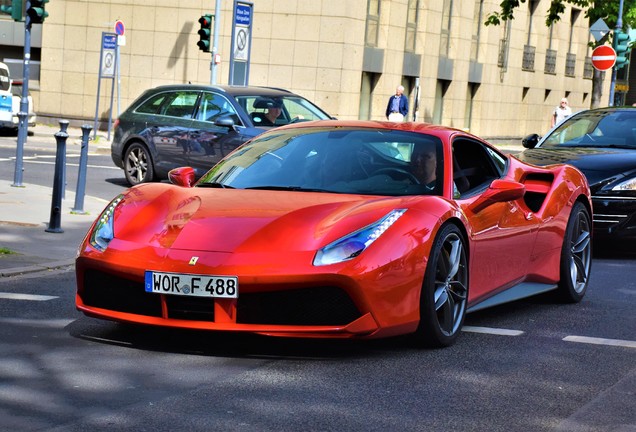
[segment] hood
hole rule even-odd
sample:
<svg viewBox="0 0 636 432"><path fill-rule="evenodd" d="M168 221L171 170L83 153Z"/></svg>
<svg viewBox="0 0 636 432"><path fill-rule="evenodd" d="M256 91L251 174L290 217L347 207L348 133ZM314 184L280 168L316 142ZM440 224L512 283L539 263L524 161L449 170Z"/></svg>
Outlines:
<svg viewBox="0 0 636 432"><path fill-rule="evenodd" d="M590 185L594 185L621 174L636 170L636 150L592 147L580 147L546 148L539 147L532 149L526 149L518 155L519 160L536 165L567 164L575 166L584 173Z"/></svg>
<svg viewBox="0 0 636 432"><path fill-rule="evenodd" d="M268 249L294 251L315 250L340 237L376 221L395 208L405 208L407 201L415 198L378 197L321 193L228 189L184 188L166 184L146 184L130 189L115 211L115 238L140 244L173 249L219 252L259 252Z"/></svg>

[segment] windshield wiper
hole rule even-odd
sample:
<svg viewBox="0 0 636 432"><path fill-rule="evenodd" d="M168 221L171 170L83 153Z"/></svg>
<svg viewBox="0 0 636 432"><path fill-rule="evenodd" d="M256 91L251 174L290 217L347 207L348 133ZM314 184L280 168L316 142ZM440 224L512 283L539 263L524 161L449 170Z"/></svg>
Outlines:
<svg viewBox="0 0 636 432"><path fill-rule="evenodd" d="M236 189L232 186L216 182L211 182L209 183L199 183L195 186L198 187L216 188L231 189Z"/></svg>
<svg viewBox="0 0 636 432"><path fill-rule="evenodd" d="M306 188L298 186L273 186L261 186L247 187L244 189L261 190L269 190L290 191L314 192L334 192L329 190L314 188Z"/></svg>

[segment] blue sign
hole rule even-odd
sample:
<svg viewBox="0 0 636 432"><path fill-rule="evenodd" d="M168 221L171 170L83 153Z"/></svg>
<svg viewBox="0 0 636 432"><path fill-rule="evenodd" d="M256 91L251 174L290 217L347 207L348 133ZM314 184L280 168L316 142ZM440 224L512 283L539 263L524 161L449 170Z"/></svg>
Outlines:
<svg viewBox="0 0 636 432"><path fill-rule="evenodd" d="M249 5L241 4L237 4L235 14L235 25L241 25L250 26L251 22L251 14L252 10Z"/></svg>
<svg viewBox="0 0 636 432"><path fill-rule="evenodd" d="M103 34L102 46L104 50L111 49L116 49L117 45L117 35L115 34Z"/></svg>

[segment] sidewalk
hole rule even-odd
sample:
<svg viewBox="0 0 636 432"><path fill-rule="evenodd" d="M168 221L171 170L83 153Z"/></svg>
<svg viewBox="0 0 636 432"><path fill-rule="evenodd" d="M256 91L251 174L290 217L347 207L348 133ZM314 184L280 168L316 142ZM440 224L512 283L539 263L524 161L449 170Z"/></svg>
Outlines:
<svg viewBox="0 0 636 432"><path fill-rule="evenodd" d="M77 249L90 226L107 204L106 200L85 195L82 209L85 214L76 214L72 212L75 202L75 193L67 187L65 191L65 197L62 201L60 227L64 233L51 233L46 231L51 220L52 196L52 188L30 184L24 184L20 187L14 187L12 181L0 181L0 278L73 265ZM29 129L30 134L27 140L29 148L38 147L55 148L56 142L54 135L61 130L58 126L38 125ZM100 131L95 141L89 140L89 152L106 154L110 152L110 142L106 141L105 133ZM80 151L82 130L78 127L68 127L67 150Z"/></svg>

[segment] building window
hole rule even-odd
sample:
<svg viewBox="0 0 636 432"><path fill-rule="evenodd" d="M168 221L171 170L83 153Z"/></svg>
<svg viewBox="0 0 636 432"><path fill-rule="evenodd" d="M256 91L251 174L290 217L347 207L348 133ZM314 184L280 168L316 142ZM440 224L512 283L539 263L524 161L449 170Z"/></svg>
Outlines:
<svg viewBox="0 0 636 432"><path fill-rule="evenodd" d="M442 20L440 34L440 48L439 53L441 56L448 57L450 48L450 36L452 16L453 2L452 0L448 0L443 2Z"/></svg>
<svg viewBox="0 0 636 432"><path fill-rule="evenodd" d="M380 0L368 0L368 5L366 26L365 43L368 46L373 47L377 47L378 43L379 28L380 14Z"/></svg>
<svg viewBox="0 0 636 432"><path fill-rule="evenodd" d="M478 62L479 46L482 25L483 5L483 0L476 0L475 3L474 13L473 28L473 33L472 37L471 46L470 60L474 62Z"/></svg>
<svg viewBox="0 0 636 432"><path fill-rule="evenodd" d="M571 13L570 28L569 36L568 51L566 57L566 64L565 75L569 77L574 77L575 75L576 54L572 52L572 49L574 41L574 31L576 22L582 10L572 9Z"/></svg>
<svg viewBox="0 0 636 432"><path fill-rule="evenodd" d="M538 0L530 0L528 4L529 12L528 22L527 41L524 50L522 64L522 70L529 71L534 71L535 54L536 48L532 43L532 30L534 15L538 5Z"/></svg>
<svg viewBox="0 0 636 432"><path fill-rule="evenodd" d="M464 127L470 131L473 124L473 117L474 103L477 92L480 86L480 83L472 83L468 82L465 112L464 121Z"/></svg>
<svg viewBox="0 0 636 432"><path fill-rule="evenodd" d="M374 91L380 76L380 74L368 72L362 72L361 86L360 93L359 116L359 120L371 120L371 115L373 106L372 105Z"/></svg>
<svg viewBox="0 0 636 432"><path fill-rule="evenodd" d="M405 47L405 51L410 52L414 52L416 48L416 39L418 18L419 8L419 0L408 0L407 20L406 25Z"/></svg>
<svg viewBox="0 0 636 432"><path fill-rule="evenodd" d="M450 86L451 81L445 80L437 80L435 94L433 114L432 123L437 124L442 124L443 117L444 113L444 105L445 96Z"/></svg>

